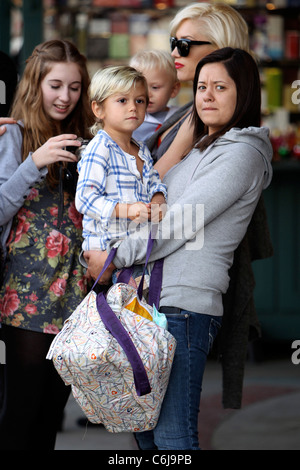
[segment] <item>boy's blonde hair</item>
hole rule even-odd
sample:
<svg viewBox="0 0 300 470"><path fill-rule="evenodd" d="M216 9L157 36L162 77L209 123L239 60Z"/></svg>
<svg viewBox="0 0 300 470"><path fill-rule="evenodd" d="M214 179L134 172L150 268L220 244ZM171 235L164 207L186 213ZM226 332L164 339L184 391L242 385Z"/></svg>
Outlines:
<svg viewBox="0 0 300 470"><path fill-rule="evenodd" d="M176 32L181 24L185 20L190 20L199 21L199 32L218 49L226 47L239 48L244 50L250 52L248 28L246 21L243 18L234 8L229 5L220 3L213 4L205 3L193 3L179 10L170 24L171 36L176 36Z"/></svg>
<svg viewBox="0 0 300 470"><path fill-rule="evenodd" d="M157 50L145 50L137 52L130 60L130 65L143 73L145 71L153 69L162 70L168 73L171 79L174 83L178 81L177 74L173 59L170 53L166 51L162 50Z"/></svg>
<svg viewBox="0 0 300 470"><path fill-rule="evenodd" d="M134 87L139 83L144 84L146 99L146 107L148 104L149 99L148 94L148 89L146 80L142 73L130 66L109 66L97 71L92 78L89 90L90 102L96 101L99 104L103 103L107 98L117 93L128 93L132 87ZM92 134L95 135L102 127L101 122L96 122L90 129Z"/></svg>

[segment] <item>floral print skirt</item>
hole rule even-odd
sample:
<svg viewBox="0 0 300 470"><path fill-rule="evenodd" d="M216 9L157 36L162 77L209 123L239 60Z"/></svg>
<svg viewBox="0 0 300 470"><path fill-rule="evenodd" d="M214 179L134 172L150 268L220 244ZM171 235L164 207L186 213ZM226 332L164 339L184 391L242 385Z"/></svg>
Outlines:
<svg viewBox="0 0 300 470"><path fill-rule="evenodd" d="M23 206L15 216L8 242L8 253L4 269L4 280L0 293L0 307L1 323L33 331L56 334L61 330L64 322L76 308L87 293L87 282L84 274L85 270L79 263L79 258L82 242L82 218L75 208L74 199L69 193L64 192L62 225L58 228L58 209L60 201L59 192L55 190L50 190L45 181L32 189Z"/></svg>

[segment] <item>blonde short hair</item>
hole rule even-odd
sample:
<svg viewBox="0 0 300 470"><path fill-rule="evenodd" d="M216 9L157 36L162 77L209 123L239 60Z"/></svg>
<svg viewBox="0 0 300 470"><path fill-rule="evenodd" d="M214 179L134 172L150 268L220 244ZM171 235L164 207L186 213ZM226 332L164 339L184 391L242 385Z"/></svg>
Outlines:
<svg viewBox="0 0 300 470"><path fill-rule="evenodd" d="M225 47L239 48L244 50L250 52L248 27L246 22L243 18L234 8L227 4L218 3L213 4L205 3L193 3L179 10L170 24L171 36L175 36L179 27L184 20L190 20L199 21L199 30L204 37L219 49Z"/></svg>
<svg viewBox="0 0 300 470"><path fill-rule="evenodd" d="M171 79L174 83L178 81L177 74L173 59L170 53L164 50L158 50L155 49L151 50L145 50L137 52L131 59L129 64L133 67L142 72L153 69L162 70L169 74Z"/></svg>
<svg viewBox="0 0 300 470"><path fill-rule="evenodd" d="M100 104L104 102L106 98L111 96L116 93L128 93L132 87L134 87L139 83L144 84L146 99L146 105L148 105L149 98L148 95L148 89L146 80L142 73L138 71L134 68L129 66L109 66L97 71L92 78L89 90L90 104L93 100ZM101 123L97 122L90 129L92 134L95 135L101 127Z"/></svg>

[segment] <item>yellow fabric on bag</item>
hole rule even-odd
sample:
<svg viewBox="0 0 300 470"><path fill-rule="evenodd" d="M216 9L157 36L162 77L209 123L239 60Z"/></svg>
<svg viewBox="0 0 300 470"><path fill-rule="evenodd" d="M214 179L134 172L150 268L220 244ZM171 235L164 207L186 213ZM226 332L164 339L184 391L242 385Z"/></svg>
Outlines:
<svg viewBox="0 0 300 470"><path fill-rule="evenodd" d="M126 305L124 307L129 310L151 321L153 321L152 315L151 315L145 307L139 301L137 297L134 297L134 299Z"/></svg>

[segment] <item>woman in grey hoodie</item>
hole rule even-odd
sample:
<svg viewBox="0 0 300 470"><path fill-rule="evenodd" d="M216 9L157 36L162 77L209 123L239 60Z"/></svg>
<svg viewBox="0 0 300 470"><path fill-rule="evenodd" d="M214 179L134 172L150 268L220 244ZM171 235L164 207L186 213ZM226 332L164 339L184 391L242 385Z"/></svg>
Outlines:
<svg viewBox="0 0 300 470"><path fill-rule="evenodd" d="M177 347L169 384L163 404L159 421L154 431L136 434L140 449L199 449L197 425L203 374L208 353L221 324L223 311L222 296L227 290L229 282L228 271L232 264L234 252L244 236L262 191L269 185L272 177L271 159L272 151L268 129L260 127L260 82L257 66L251 55L240 49L225 48L213 52L199 62L195 73L193 116L195 127L195 142L193 150L168 172L164 180L168 188L168 211L158 227L159 234L156 238L150 260L164 258L163 279L160 306L160 311L167 314L169 331L177 338ZM129 237L118 244L117 253L108 275L116 268L143 263L145 259L147 234L141 230L139 236ZM104 262L97 257L96 252L86 252L85 256L92 276L96 278ZM102 278L104 284L108 279Z"/></svg>

